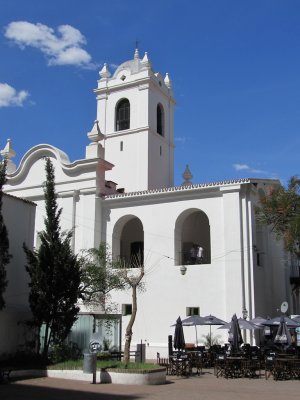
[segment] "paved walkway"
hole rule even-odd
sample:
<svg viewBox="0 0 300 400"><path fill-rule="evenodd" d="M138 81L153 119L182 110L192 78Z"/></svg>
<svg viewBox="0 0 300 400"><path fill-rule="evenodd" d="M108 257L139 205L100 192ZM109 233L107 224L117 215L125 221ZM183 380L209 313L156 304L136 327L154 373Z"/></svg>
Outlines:
<svg viewBox="0 0 300 400"><path fill-rule="evenodd" d="M106 384L93 384L86 382L52 378L39 378L18 380L10 383L0 385L0 400L47 400L136 400L140 399L153 400L258 400L283 400L297 398L299 394L300 385L300 381L274 381L273 379L265 380L263 376L259 379L234 379L216 378L213 374L212 370L206 370L201 377L192 377L188 378L174 377L168 377L168 382L166 385L154 386L141 386Z"/></svg>

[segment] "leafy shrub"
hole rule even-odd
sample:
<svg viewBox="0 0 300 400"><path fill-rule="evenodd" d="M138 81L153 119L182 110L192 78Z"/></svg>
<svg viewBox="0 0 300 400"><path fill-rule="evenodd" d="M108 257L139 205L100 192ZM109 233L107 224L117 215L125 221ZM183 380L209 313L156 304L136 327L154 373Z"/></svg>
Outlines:
<svg viewBox="0 0 300 400"><path fill-rule="evenodd" d="M77 344L78 343L70 342L68 343L58 344L51 347L49 354L49 361L54 364L68 360L77 360L81 358L82 354L81 350L80 349Z"/></svg>

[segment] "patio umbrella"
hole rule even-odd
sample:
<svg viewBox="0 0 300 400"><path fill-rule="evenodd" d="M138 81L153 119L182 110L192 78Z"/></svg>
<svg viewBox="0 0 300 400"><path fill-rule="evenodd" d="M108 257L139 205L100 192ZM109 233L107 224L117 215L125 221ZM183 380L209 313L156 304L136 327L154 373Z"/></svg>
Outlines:
<svg viewBox="0 0 300 400"><path fill-rule="evenodd" d="M203 319L203 318L198 315L193 315L186 318L183 320L182 321L182 325L185 326L193 326L195 327L196 341L196 346L198 346L197 328L197 325L202 325Z"/></svg>
<svg viewBox="0 0 300 400"><path fill-rule="evenodd" d="M280 321L280 322L274 341L274 343L279 344L283 346L283 348L287 348L288 347L292 344L292 340L291 335L288 328L286 323L284 320L284 316L281 316Z"/></svg>
<svg viewBox="0 0 300 400"><path fill-rule="evenodd" d="M254 330L261 329L264 327L255 324L242 318L237 319L240 329ZM227 330L231 329L232 321L223 325L219 328L217 329L227 329Z"/></svg>
<svg viewBox="0 0 300 400"><path fill-rule="evenodd" d="M207 315L209 316L202 317L203 322L202 323L201 325L209 325L210 329L210 344L211 342L211 326L214 325L222 325L226 323L226 322L222 320L217 317L212 315Z"/></svg>
<svg viewBox="0 0 300 400"><path fill-rule="evenodd" d="M265 329L265 325L262 325L268 320L265 318L263 318L259 316L254 318L249 321L250 322L261 328L259 331L259 343L261 344L262 341L261 334L262 329Z"/></svg>
<svg viewBox="0 0 300 400"><path fill-rule="evenodd" d="M299 323L292 319L284 315L282 315L269 320L266 320L263 324L263 325L270 326L279 326L281 322L281 318L283 318L283 320L287 326L289 328L293 328L300 327L300 323Z"/></svg>
<svg viewBox="0 0 300 400"><path fill-rule="evenodd" d="M248 321L258 326L263 326L261 327L265 326L263 324L268 320L264 318L263 318L259 316L257 317L256 317Z"/></svg>
<svg viewBox="0 0 300 400"><path fill-rule="evenodd" d="M240 346L243 342L241 331L238 320L236 314L234 314L232 318L231 324L229 332L229 338L228 340L231 345L231 349L233 352L234 353L238 351L240 347Z"/></svg>
<svg viewBox="0 0 300 400"><path fill-rule="evenodd" d="M195 327L196 339L196 344L198 347L197 329L197 325L202 325L202 322L203 318L198 315L193 315L186 318L181 321L182 322L182 326L193 326ZM176 324L171 325L171 327L177 326L176 325Z"/></svg>
<svg viewBox="0 0 300 400"><path fill-rule="evenodd" d="M300 323L300 316L299 315L293 318L291 319L294 321L298 323Z"/></svg>
<svg viewBox="0 0 300 400"><path fill-rule="evenodd" d="M182 323L180 316L179 316L176 322L174 337L174 348L179 350L183 350L185 347L185 343L184 334L183 330Z"/></svg>

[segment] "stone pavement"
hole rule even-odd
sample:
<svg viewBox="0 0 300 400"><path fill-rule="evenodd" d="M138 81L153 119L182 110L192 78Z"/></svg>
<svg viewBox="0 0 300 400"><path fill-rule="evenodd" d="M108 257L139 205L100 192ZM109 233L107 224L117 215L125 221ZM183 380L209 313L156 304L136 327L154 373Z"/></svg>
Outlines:
<svg viewBox="0 0 300 400"><path fill-rule="evenodd" d="M201 377L195 376L187 378L181 377L167 377L169 382L165 385L155 386L141 386L106 384L92 384L88 382L51 378L19 379L10 383L0 385L0 400L36 400L136 400L140 399L153 400L258 400L286 400L298 397L298 393L300 388L300 381L274 381L272 378L266 381L263 376L258 379L234 379L216 378L213 374L213 370L204 370L204 374Z"/></svg>

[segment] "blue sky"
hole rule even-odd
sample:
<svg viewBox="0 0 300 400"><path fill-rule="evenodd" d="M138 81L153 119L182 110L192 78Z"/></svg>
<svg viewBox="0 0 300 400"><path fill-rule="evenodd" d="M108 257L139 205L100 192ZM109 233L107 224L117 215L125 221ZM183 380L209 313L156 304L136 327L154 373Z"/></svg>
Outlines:
<svg viewBox="0 0 300 400"><path fill-rule="evenodd" d="M28 149L40 143L48 143L60 148L67 153L72 161L83 158L88 141L86 134L91 128L96 115L96 102L93 90L96 86L99 71L106 61L112 68L133 57L135 41L139 41L140 55L147 51L154 69L164 74L168 72L172 81L176 100L175 117L175 183L180 185L185 164L189 164L194 183L249 177L258 178L279 178L284 183L291 176L299 173L300 123L300 1L253 0L249 1L233 0L121 0L71 0L0 0L0 148L4 148L7 138L11 138L16 155L15 160L17 164Z"/></svg>

